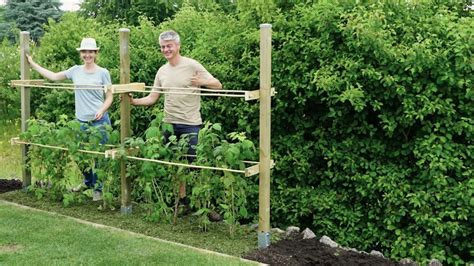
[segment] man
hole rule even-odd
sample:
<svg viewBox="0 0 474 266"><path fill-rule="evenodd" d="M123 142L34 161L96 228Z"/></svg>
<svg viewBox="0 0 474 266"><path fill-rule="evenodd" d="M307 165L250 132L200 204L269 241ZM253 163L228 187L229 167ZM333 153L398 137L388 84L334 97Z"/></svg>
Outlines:
<svg viewBox="0 0 474 266"><path fill-rule="evenodd" d="M157 70L154 82L154 87L173 88L170 92L179 92L180 88L184 93L196 93L196 95L176 94L166 94L164 101L164 117L163 122L171 124L173 127L174 133L178 138L185 134L189 134L190 138L188 154L195 155L196 153L195 147L198 142L198 135L202 122L200 111L200 97L198 90L182 89L190 87L206 87L212 89L222 89L222 85L220 81L212 76L200 63L195 60L180 55L180 36L174 31L170 30L161 33L159 37L159 41L161 52L168 62ZM138 106L148 106L156 103L160 96L159 92L152 92L147 96L142 98L136 99L131 98L131 104ZM185 183L181 183L179 189L180 202L188 205L189 201L186 197ZM165 132L166 141L169 136L169 132ZM189 156L188 161L192 162L194 158Z"/></svg>

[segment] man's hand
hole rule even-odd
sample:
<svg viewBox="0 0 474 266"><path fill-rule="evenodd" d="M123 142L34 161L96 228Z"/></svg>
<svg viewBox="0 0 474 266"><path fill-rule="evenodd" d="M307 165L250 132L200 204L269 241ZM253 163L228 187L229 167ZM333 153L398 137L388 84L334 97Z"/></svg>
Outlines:
<svg viewBox="0 0 474 266"><path fill-rule="evenodd" d="M128 94L129 101L131 105L135 105L134 99L131 93ZM123 101L124 99L123 94L120 94L120 100Z"/></svg>
<svg viewBox="0 0 474 266"><path fill-rule="evenodd" d="M191 82L192 86L197 87L203 86L207 86L208 84L208 79L203 77L201 77L205 75L200 75L202 74L198 72L197 71L191 79Z"/></svg>

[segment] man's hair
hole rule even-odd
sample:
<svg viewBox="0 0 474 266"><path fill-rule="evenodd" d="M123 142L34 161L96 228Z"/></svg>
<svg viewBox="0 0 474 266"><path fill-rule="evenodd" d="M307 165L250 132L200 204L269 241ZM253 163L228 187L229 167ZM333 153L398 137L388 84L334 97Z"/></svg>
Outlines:
<svg viewBox="0 0 474 266"><path fill-rule="evenodd" d="M159 39L161 41L174 41L178 44L180 44L180 36L175 31L171 30L167 31L165 31L160 34Z"/></svg>

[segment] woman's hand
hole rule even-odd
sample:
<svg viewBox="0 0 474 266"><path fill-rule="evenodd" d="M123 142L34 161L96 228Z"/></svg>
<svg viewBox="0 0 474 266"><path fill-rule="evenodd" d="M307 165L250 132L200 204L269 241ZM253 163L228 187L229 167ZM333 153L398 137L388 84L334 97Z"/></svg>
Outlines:
<svg viewBox="0 0 474 266"><path fill-rule="evenodd" d="M26 56L27 60L31 67L32 65L33 67L34 62L32 57L28 54L26 54Z"/></svg>
<svg viewBox="0 0 474 266"><path fill-rule="evenodd" d="M99 110L95 115L95 120L97 121L101 119L102 119L103 116L105 112L101 110Z"/></svg>

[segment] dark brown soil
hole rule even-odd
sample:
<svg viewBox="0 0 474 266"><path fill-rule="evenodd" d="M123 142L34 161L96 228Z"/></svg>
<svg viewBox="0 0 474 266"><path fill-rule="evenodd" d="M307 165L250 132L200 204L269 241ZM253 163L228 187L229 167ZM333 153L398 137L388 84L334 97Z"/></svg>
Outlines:
<svg viewBox="0 0 474 266"><path fill-rule="evenodd" d="M20 180L12 179L0 179L0 193L3 193L15 190L21 189L22 187L22 183Z"/></svg>
<svg viewBox="0 0 474 266"><path fill-rule="evenodd" d="M295 239L291 240L285 239L271 245L267 248L254 251L246 255L244 258L272 265L372 265L376 266L393 265L400 265L385 258L372 255L360 253L353 251L349 251L339 248L332 248L319 242L318 238L313 238L311 239Z"/></svg>

